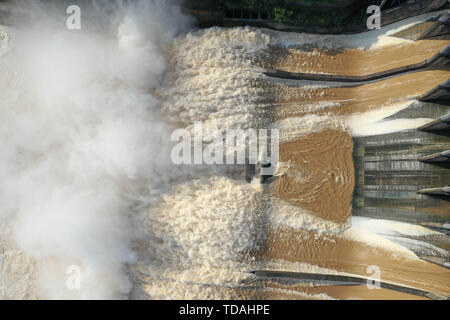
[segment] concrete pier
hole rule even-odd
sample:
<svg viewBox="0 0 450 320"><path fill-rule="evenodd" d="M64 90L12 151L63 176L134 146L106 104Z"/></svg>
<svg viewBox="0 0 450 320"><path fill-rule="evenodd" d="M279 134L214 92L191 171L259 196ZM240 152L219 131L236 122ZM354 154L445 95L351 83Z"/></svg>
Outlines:
<svg viewBox="0 0 450 320"><path fill-rule="evenodd" d="M424 101L428 101L433 102L431 101L440 102L446 104L450 104L450 78L435 88L430 91L419 98L419 100Z"/></svg>
<svg viewBox="0 0 450 320"><path fill-rule="evenodd" d="M422 189L418 191L416 192L420 194L435 195L446 196L450 196L450 186L445 186L447 187L437 188L432 188Z"/></svg>
<svg viewBox="0 0 450 320"><path fill-rule="evenodd" d="M450 133L450 112L446 114L437 119L418 128L418 130L426 132L433 132Z"/></svg>
<svg viewBox="0 0 450 320"><path fill-rule="evenodd" d="M450 34L450 13L445 13L447 14L442 15L434 25L420 36L419 36L417 40L428 39L439 37Z"/></svg>
<svg viewBox="0 0 450 320"><path fill-rule="evenodd" d="M450 150L446 150L438 153L436 153L418 158L419 161L427 163L450 163Z"/></svg>
<svg viewBox="0 0 450 320"><path fill-rule="evenodd" d="M312 282L321 285L367 285L369 278L346 276L330 274L306 273L281 271L261 270L250 272L259 278L284 279L293 281L308 282ZM433 299L445 300L449 299L449 297L414 288L392 284L383 281L379 281L380 288L383 288Z"/></svg>
<svg viewBox="0 0 450 320"><path fill-rule="evenodd" d="M434 18L423 22L393 34L393 36L416 41L416 40L433 39L443 39L448 37L450 38L450 13L445 13L438 18Z"/></svg>

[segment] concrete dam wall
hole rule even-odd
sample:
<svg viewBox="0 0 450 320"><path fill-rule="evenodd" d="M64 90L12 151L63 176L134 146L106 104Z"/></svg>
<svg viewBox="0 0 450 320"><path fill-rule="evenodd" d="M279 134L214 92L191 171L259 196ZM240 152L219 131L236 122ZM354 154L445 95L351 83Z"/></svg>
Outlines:
<svg viewBox="0 0 450 320"><path fill-rule="evenodd" d="M438 134L416 130L410 130L393 133L359 138L354 138L354 154L356 181L353 204L353 214L362 216L420 223L425 222L447 222L450 209L449 198L416 193L418 190L435 187L443 187L450 184L450 172L448 163L428 163L419 161L419 158L439 152L450 149L450 139L444 134ZM416 101L413 105L390 118L392 120L402 118L438 118L450 111L449 105L422 102Z"/></svg>

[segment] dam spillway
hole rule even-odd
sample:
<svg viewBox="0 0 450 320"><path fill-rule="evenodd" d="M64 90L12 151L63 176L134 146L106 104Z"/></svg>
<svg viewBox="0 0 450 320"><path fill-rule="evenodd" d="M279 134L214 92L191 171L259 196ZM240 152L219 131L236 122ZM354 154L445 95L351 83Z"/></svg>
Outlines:
<svg viewBox="0 0 450 320"><path fill-rule="evenodd" d="M420 161L420 158L448 149L450 145L448 136L415 130L405 131L359 138L354 138L354 150L355 168L357 183L355 189L353 205L355 215L359 215L419 223L432 221L444 223L448 221L448 214L450 210L450 204L449 199L443 199L416 193L418 190L435 187L443 187L450 184L450 171L445 163L435 163ZM438 118L450 110L450 106L416 101L408 108L389 119L402 118Z"/></svg>
<svg viewBox="0 0 450 320"><path fill-rule="evenodd" d="M426 93L422 96L417 98L421 101L425 101L447 103L447 105L450 101L450 81L448 78L446 81L440 84L435 88ZM441 116L441 117L444 122L446 121L447 117L445 115Z"/></svg>
<svg viewBox="0 0 450 320"><path fill-rule="evenodd" d="M345 75L327 74L295 73L279 70L269 70L264 73L270 77L294 80L325 81L340 83L355 83L354 86L356 86L393 77L407 73L429 70L450 70L450 44L428 60L411 65L404 66L372 74L356 76Z"/></svg>
<svg viewBox="0 0 450 320"><path fill-rule="evenodd" d="M243 299L444 299L450 296L448 201L429 193L429 189L444 189L449 177L444 163L428 163L424 158L442 159L450 149L447 135L435 130L417 130L431 121L446 122L447 106L441 98L450 71L444 68L397 74L352 88L309 80L301 82L267 76L263 71L273 68L287 72L359 77L426 62L448 45L447 39L408 40L391 35L409 25L438 18L443 12L435 12L362 34L330 35L288 33L250 27L191 29L176 6L154 10L150 1L141 1L142 7L111 8L117 19L97 8L92 10L94 25L75 32L58 29L65 10L48 18L46 7L33 7L44 14L21 29L0 27L0 117L5 120L1 126L0 189L0 235L0 298L21 298ZM272 176L258 177L261 167L269 165L262 156L256 165L214 164L182 165L173 163L172 135L180 131L189 137L199 121L205 130L221 132L237 129L278 129L280 159ZM84 284L78 292L66 289L66 266L80 263ZM381 271L381 289L373 291L365 285L375 265ZM202 147L215 147L222 142L209 137L202 142Z"/></svg>

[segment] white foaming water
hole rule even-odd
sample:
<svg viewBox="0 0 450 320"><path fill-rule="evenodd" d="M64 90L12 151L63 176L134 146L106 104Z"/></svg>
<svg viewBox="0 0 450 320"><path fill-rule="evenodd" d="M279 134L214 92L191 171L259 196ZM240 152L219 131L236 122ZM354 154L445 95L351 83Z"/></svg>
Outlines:
<svg viewBox="0 0 450 320"><path fill-rule="evenodd" d="M361 136L370 136L379 135L397 132L407 130L415 129L433 120L432 119L426 118L420 118L416 119L399 119L387 121L382 121L362 126L355 127L352 131L352 135L356 137Z"/></svg>
<svg viewBox="0 0 450 320"><path fill-rule="evenodd" d="M358 217L354 216L356 217L352 217L352 225L381 235L392 236L400 235L407 236L418 236L437 235L441 234L439 232L417 225L412 224L403 222L387 220L379 219L375 219L364 217Z"/></svg>
<svg viewBox="0 0 450 320"><path fill-rule="evenodd" d="M0 26L0 58L3 54L4 55L10 50L9 43L9 35L5 28L4 28Z"/></svg>
<svg viewBox="0 0 450 320"><path fill-rule="evenodd" d="M363 229L353 226L347 230L343 233L343 237L346 239L363 243L378 248L389 251L393 253L409 259L416 260L418 259L416 255L411 250L384 237Z"/></svg>
<svg viewBox="0 0 450 320"><path fill-rule="evenodd" d="M280 142L283 143L306 136L312 133L319 132L328 128L350 132L350 129L346 119L344 117L327 115L322 116L314 115L306 115L302 117L293 117L284 119L276 122L273 126L280 130Z"/></svg>
<svg viewBox="0 0 450 320"><path fill-rule="evenodd" d="M294 229L301 229L311 231L317 235L328 234L338 234L349 228L350 220L343 223L337 223L316 217L314 214L305 209L291 205L277 199L271 199L270 206L270 217L272 225L281 227L288 226Z"/></svg>
<svg viewBox="0 0 450 320"><path fill-rule="evenodd" d="M90 8L89 14L95 19L108 15L110 23L99 29L72 31L65 29L65 8L54 8L38 3L18 2L31 11L27 27L16 32L14 42L5 44L7 37L3 36L2 46L0 89L0 116L2 123L0 130L0 217L9 221L13 239L30 256L37 262L39 296L46 298L125 298L132 287L124 266L137 260L132 241L139 235L133 226L137 197L163 185L179 173L169 167L170 159L169 139L171 128L159 120L160 102L149 89L159 84L165 67L164 49L187 23L178 8L165 1L143 1L128 7L116 7L113 14ZM71 265L78 265L82 272L80 290L68 290L66 268ZM16 297L15 288L8 288L3 297ZM8 53L2 48L6 45L10 48Z"/></svg>
<svg viewBox="0 0 450 320"><path fill-rule="evenodd" d="M408 130L415 129L433 120L428 118L400 119L386 120L386 118L390 117L398 112L407 108L413 104L414 100L410 101L384 106L374 110L362 113L358 113L350 116L347 119L348 124L351 129L351 133L353 137L369 136L385 134Z"/></svg>
<svg viewBox="0 0 450 320"><path fill-rule="evenodd" d="M254 128L267 127L268 119L263 116L268 102L263 100L265 93L262 87L255 85L256 81L262 77L262 70L254 65L254 59L257 53L266 48L270 41L270 37L259 30L252 28L235 28L231 29L211 28L191 33L184 38L177 40L169 53L173 70L167 82L158 92L166 100L163 111L168 114L170 119L183 122L188 125L195 121L204 121L204 126L209 129L240 128Z"/></svg>
<svg viewBox="0 0 450 320"><path fill-rule="evenodd" d="M214 286L237 286L241 280L251 276L245 272L250 270L251 260L250 253L256 251L262 246L264 237L263 226L264 214L258 198L261 194L250 184L230 180L229 178L211 177L179 184L169 193L163 196L163 202L157 207L150 210L144 224L151 236L145 243L148 253L147 259L140 261L136 267L139 271L139 277L148 284L146 292L151 298L165 296L165 292L172 286L174 281L179 283ZM190 292L179 292L171 297L189 297L206 298L205 294L192 287ZM153 287L150 283L159 283Z"/></svg>
<svg viewBox="0 0 450 320"><path fill-rule="evenodd" d="M352 217L352 226L356 227L381 236L385 237L390 240L407 248L417 254L432 256L436 256L448 258L449 254L447 250L442 249L426 242L415 239L413 238L434 235L441 235L441 233L421 226L403 222L378 219L374 219L363 217Z"/></svg>

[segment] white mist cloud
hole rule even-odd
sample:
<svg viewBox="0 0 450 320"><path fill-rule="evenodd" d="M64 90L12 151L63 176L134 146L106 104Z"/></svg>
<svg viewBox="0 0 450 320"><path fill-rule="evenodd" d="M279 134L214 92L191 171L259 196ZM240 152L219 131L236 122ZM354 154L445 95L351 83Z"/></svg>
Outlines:
<svg viewBox="0 0 450 320"><path fill-rule="evenodd" d="M87 12L80 31L65 30L65 10L35 1L19 1L21 14L26 13L27 27L14 32L14 40L8 39L11 51L0 57L0 142L0 218L12 221L14 241L29 255L36 259L38 266L40 295L44 298L125 298L132 287L126 272L126 264L137 260L132 243L140 235L134 226L136 213L133 209L139 196L161 186L170 178L170 127L160 120L160 102L151 92L159 85L166 67L165 50L176 35L190 24L171 1L150 1L137 1L125 6L118 1L107 10L106 6L82 7L82 15ZM71 291L66 288L66 267L78 264L82 269L80 291ZM21 25L19 14L14 23Z"/></svg>

